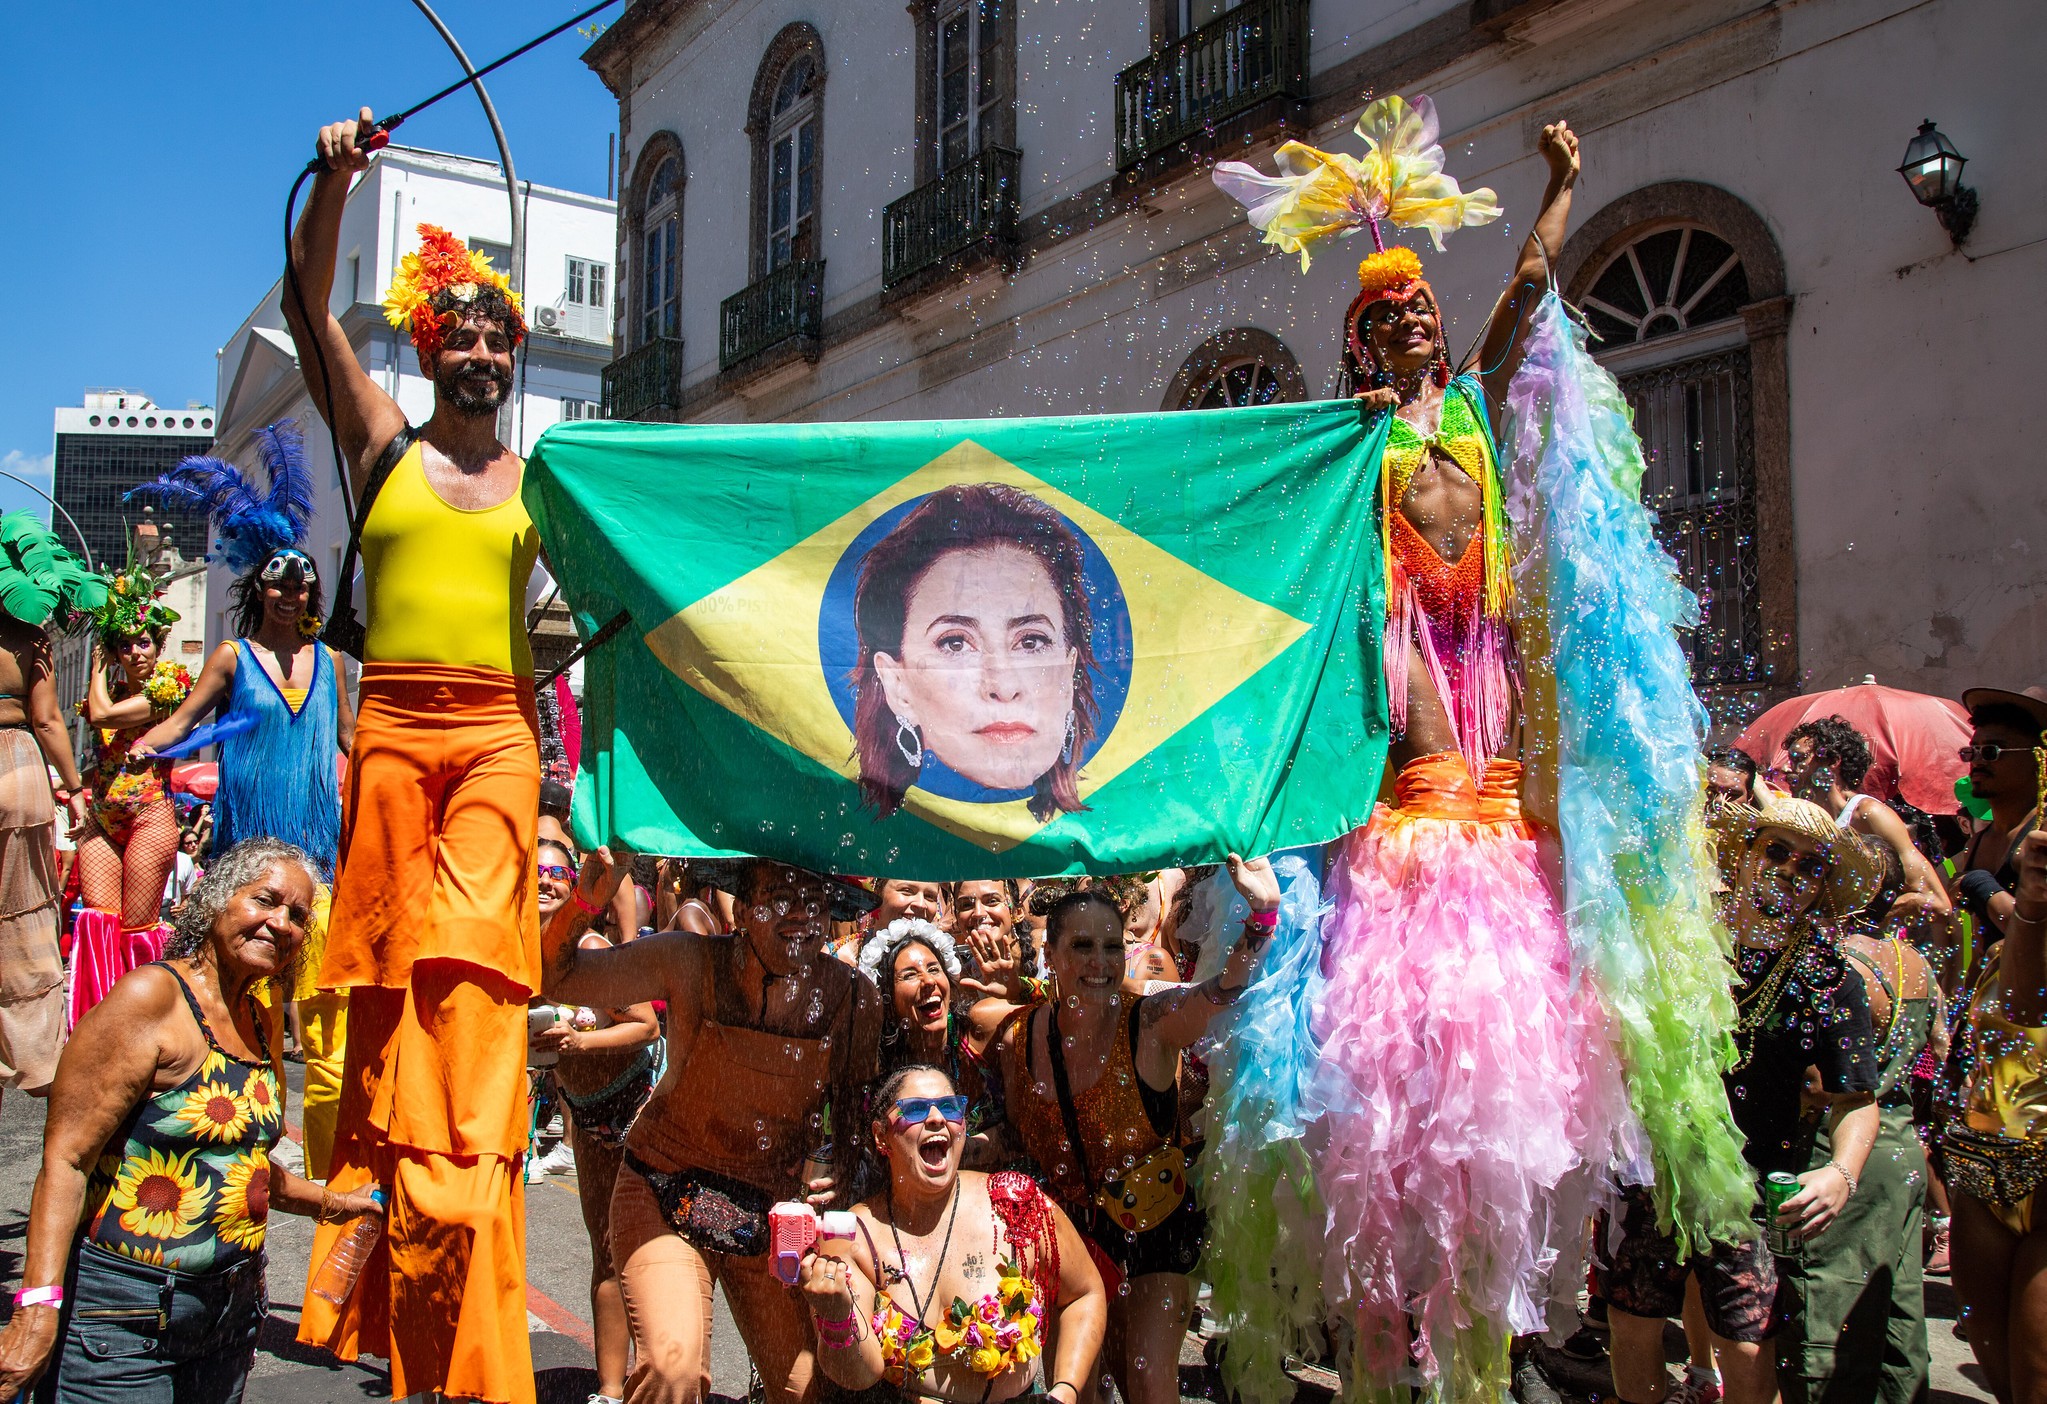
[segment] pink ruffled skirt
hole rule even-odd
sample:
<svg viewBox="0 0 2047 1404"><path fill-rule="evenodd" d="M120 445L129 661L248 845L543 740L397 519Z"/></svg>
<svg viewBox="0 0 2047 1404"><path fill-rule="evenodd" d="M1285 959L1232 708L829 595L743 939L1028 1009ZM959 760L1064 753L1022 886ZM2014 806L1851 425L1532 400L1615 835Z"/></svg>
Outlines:
<svg viewBox="0 0 2047 1404"><path fill-rule="evenodd" d="M160 959L171 928L162 924L124 931L118 914L88 907L81 910L75 923L68 1016L72 1026L109 993L119 978L137 967Z"/></svg>
<svg viewBox="0 0 2047 1404"><path fill-rule="evenodd" d="M1417 758L1397 777L1396 802L1332 848L1328 886L1335 908L1324 935L1325 990L1314 1019L1324 1049L1314 1091L1327 1140L1317 1147L1317 1179L1328 1210L1324 1287L1334 1314L1355 1328L1351 1367L1367 1391L1417 1384L1437 1398L1506 1397L1508 1337L1547 1329L1552 1305L1569 1306L1581 1280L1586 1221L1632 1122L1601 1007L1589 987L1572 979L1567 934L1518 805L1519 764L1492 760L1481 791L1456 752Z"/></svg>

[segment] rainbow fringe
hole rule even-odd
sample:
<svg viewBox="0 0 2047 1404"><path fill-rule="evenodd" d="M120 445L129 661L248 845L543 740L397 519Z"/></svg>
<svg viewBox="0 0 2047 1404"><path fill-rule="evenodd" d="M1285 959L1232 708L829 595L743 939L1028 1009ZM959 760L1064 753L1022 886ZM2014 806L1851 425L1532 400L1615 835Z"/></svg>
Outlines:
<svg viewBox="0 0 2047 1404"><path fill-rule="evenodd" d="M1524 362L1508 390L1506 457L1514 466L1507 507L1516 529L1516 622L1526 675L1531 783L1524 791L1531 817L1555 824L1563 840L1566 918L1577 968L1593 980L1611 1014L1632 1104L1650 1140L1659 1218L1676 1236L1682 1251L1748 1234L1754 1189L1720 1076L1733 1057L1728 938L1714 915L1704 876L1712 870L1703 816L1703 714L1675 628L1697 622L1697 604L1654 536L1639 494L1645 462L1620 385L1585 350L1586 337L1553 290L1536 310Z"/></svg>

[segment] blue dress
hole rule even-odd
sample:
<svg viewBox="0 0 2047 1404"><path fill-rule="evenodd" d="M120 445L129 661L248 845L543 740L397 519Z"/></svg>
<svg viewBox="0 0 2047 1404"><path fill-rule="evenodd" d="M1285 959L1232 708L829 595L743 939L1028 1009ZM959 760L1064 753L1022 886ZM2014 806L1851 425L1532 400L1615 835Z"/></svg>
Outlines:
<svg viewBox="0 0 2047 1404"><path fill-rule="evenodd" d="M301 709L294 713L274 680L244 640L236 640L238 660L226 712L255 716L257 725L221 742L220 777L215 803L215 852L223 852L245 838L268 835L300 846L311 856L323 880L331 883L340 834L341 806L337 768L338 699L330 649L316 645L314 673Z"/></svg>

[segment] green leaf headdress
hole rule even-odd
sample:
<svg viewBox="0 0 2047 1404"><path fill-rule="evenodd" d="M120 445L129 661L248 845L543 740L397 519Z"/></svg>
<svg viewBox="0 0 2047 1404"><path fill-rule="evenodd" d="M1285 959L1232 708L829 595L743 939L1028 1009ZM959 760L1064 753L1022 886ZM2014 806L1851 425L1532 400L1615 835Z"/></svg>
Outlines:
<svg viewBox="0 0 2047 1404"><path fill-rule="evenodd" d="M125 639L167 628L181 617L177 612L157 602L167 582L136 561L131 538L127 563L121 570L104 572L102 577L104 593L101 604L89 610L104 643L112 646Z"/></svg>
<svg viewBox="0 0 2047 1404"><path fill-rule="evenodd" d="M87 568L34 513L22 509L0 517L0 609L23 623L40 627L56 613L60 624L69 624L76 616L96 612L105 605L109 590L105 578Z"/></svg>

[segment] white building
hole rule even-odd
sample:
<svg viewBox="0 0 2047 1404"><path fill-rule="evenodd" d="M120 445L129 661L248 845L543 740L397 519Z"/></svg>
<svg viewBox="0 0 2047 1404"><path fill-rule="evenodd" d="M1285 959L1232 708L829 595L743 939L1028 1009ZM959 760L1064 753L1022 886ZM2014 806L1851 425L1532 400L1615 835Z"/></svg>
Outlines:
<svg viewBox="0 0 2047 1404"><path fill-rule="evenodd" d="M380 302L403 256L419 247L418 224L437 224L491 254L494 267L510 271L510 210L501 168L496 163L393 145L379 153L349 192L341 229L331 305L364 367L418 425L432 412L433 392L404 331L389 326ZM521 285L531 332L519 354L511 404L500 422L500 435L523 455L547 425L597 415L601 372L610 355L615 205L605 198L520 182L526 249ZM262 478L252 434L282 417L299 420L320 501L309 544L330 602L348 531L326 430L305 388L281 312L281 275L219 353L219 424L214 452ZM209 646L231 636L225 612L230 574L218 564L209 571L207 611Z"/></svg>
<svg viewBox="0 0 2047 1404"><path fill-rule="evenodd" d="M1369 94L1430 94L1438 106L1453 175L1497 190L1509 215L1426 258L1458 351L1470 342L1526 231L1544 180L1535 140L1542 123L1567 117L1582 135L1585 169L1556 273L1568 297L1590 309L1655 457L1646 493L1711 612L1693 648L1698 677L1723 718L1746 714L1767 697L1862 677L1949 695L1978 682L2016 687L2047 678L2047 507L2034 489L2042 411L2027 367L2047 274L2047 196L2033 139L2047 113L2047 32L2022 0L1164 0L1112 5L1047 0L650 0L635 0L585 55L620 100L620 314L607 400L617 417L684 420L909 418L1151 410L1330 394L1356 255L1334 252L1303 276L1295 259L1266 250L1207 176L1214 159L1269 160L1281 138L1357 151L1349 127ZM1896 173L1921 119L1931 117L1967 158L1981 213L1960 249Z"/></svg>

